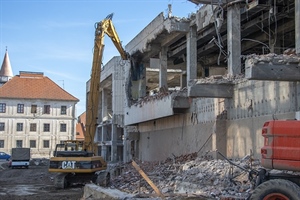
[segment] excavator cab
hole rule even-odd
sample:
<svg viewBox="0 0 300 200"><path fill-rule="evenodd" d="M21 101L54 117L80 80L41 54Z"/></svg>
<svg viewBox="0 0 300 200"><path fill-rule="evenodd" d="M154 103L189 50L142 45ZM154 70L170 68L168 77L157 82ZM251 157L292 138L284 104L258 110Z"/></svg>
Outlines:
<svg viewBox="0 0 300 200"><path fill-rule="evenodd" d="M94 155L94 153L93 152L89 152L83 149L83 141L72 140L68 140L56 145L55 151L53 152L53 156L56 157L77 157L75 156L84 157L90 157Z"/></svg>

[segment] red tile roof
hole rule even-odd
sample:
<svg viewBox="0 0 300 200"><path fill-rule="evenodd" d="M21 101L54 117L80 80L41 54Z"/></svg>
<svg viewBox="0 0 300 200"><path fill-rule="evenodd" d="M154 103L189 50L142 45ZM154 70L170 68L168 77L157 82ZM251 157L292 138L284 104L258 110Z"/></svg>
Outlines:
<svg viewBox="0 0 300 200"><path fill-rule="evenodd" d="M81 123L77 123L76 126L76 140L84 140L85 137L84 134L85 131L84 130L83 124Z"/></svg>
<svg viewBox="0 0 300 200"><path fill-rule="evenodd" d="M83 123L85 127L86 119L86 112L83 112L79 117L79 122Z"/></svg>
<svg viewBox="0 0 300 200"><path fill-rule="evenodd" d="M86 116L86 112L83 113L78 117L78 121L76 125L76 140L84 140L85 136L84 134L85 132L85 124Z"/></svg>
<svg viewBox="0 0 300 200"><path fill-rule="evenodd" d="M1 87L0 88L0 98L13 98L20 99L18 98L29 99L40 99L68 101L78 101L80 100L70 94L60 87L50 79L41 73L27 72L20 72L20 75L15 76Z"/></svg>

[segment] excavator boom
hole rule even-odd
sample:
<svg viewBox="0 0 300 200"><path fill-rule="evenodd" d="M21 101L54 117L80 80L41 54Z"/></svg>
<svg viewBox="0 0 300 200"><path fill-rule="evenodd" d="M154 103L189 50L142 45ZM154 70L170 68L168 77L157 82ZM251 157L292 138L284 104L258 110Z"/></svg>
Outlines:
<svg viewBox="0 0 300 200"><path fill-rule="evenodd" d="M98 108L100 89L101 68L104 46L104 38L105 34L109 36L124 60L128 59L128 55L122 47L120 40L112 23L112 14L111 14L100 22L95 24L95 34L93 58L89 92L87 98L86 125L86 129L85 138L83 142L72 140L65 141L63 144L57 144L54 153L54 157L50 158L49 172L59 173L54 180L56 188L63 188L70 184L75 183L90 182L91 180L103 186L108 184L110 177L109 173L107 170L107 163L101 156L97 156L98 152L94 141L97 125Z"/></svg>
<svg viewBox="0 0 300 200"><path fill-rule="evenodd" d="M95 39L93 61L91 73L90 88L88 95L87 111L86 116L86 131L84 145L84 149L97 153L95 152L94 137L96 132L97 124L98 108L100 87L101 67L103 55L104 45L104 38L105 34L109 36L120 54L123 60L128 60L128 55L122 47L121 42L115 29L112 22L112 18L113 14L111 14L102 21L95 24Z"/></svg>

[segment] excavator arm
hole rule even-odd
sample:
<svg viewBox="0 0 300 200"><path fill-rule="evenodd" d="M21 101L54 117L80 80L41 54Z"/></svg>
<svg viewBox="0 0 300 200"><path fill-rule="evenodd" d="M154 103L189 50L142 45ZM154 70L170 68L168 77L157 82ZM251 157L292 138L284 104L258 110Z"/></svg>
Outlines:
<svg viewBox="0 0 300 200"><path fill-rule="evenodd" d="M120 54L123 60L127 60L129 57L125 50L123 48L120 40L112 22L112 18L113 14L110 14L102 21L95 24L95 35L94 48L92 68L91 72L90 87L87 100L86 126L86 131L84 143L84 150L91 151L97 154L97 152L95 152L94 139L96 131L97 125L98 108L99 100L100 86L101 68L104 46L104 38L105 34L109 36Z"/></svg>
<svg viewBox="0 0 300 200"><path fill-rule="evenodd" d="M86 128L85 139L83 142L74 140L66 141L62 144L57 144L54 152L54 156L50 158L49 172L59 173L54 177L54 183L57 188L64 188L68 185L74 183L80 183L92 181L102 186L107 186L110 179L110 174L107 170L107 163L101 156L97 156L98 153L94 141L97 126L98 106L99 102L100 86L101 68L104 46L104 37L106 33L109 36L120 53L123 60L128 59L128 55L123 49L119 38L112 23L112 14L102 21L96 24L93 59L92 66L89 92L87 98Z"/></svg>

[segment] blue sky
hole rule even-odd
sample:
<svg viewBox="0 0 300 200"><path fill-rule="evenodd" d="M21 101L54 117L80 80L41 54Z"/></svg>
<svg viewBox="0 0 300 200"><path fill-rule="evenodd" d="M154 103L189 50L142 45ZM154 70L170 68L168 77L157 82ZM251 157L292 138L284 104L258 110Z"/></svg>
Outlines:
<svg viewBox="0 0 300 200"><path fill-rule="evenodd" d="M0 63L2 63L6 48L7 47L14 75L18 75L20 71L44 72L42 73L81 101L77 105L77 116L85 111L86 87L86 83L90 77L93 56L94 36L94 23L103 20L109 13L114 13L113 23L124 47L129 42L149 23L162 11L166 16L168 9L168 4L172 4L172 12L174 16L187 17L192 13L197 11L197 6L189 1L183 0L79 0L0 0ZM105 39L105 45L103 63L107 63L113 56L120 55L107 35Z"/></svg>

